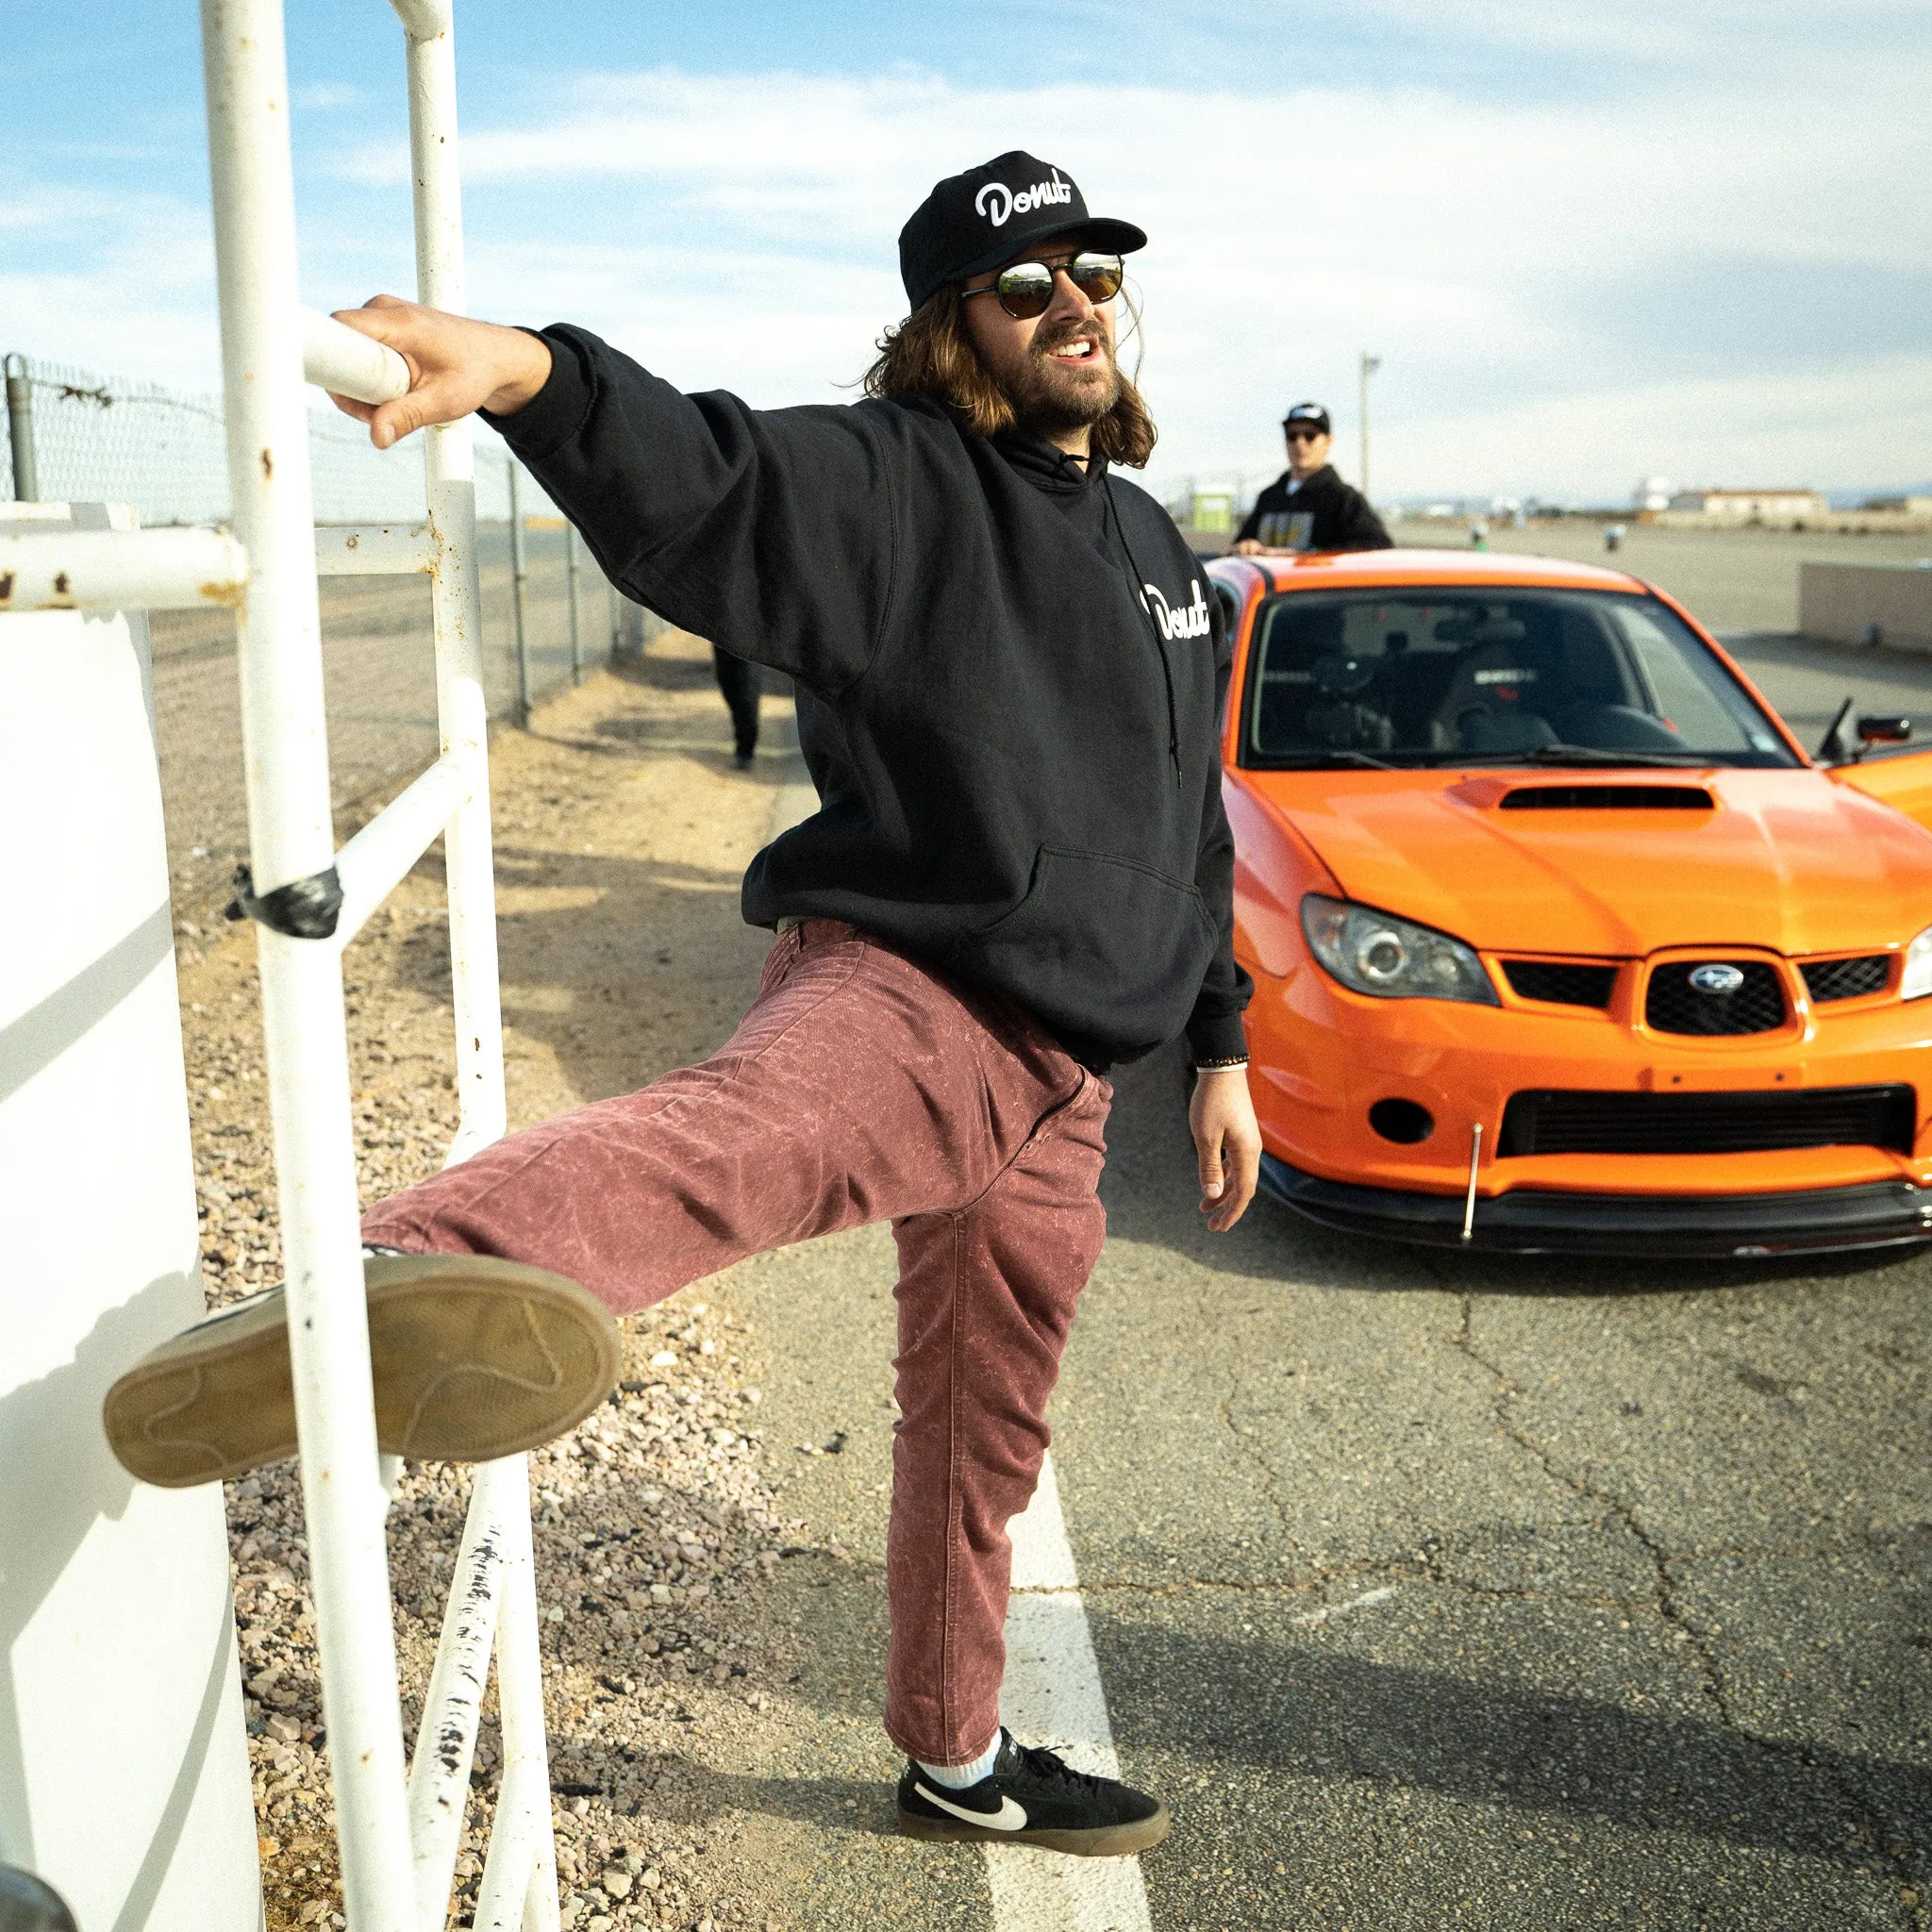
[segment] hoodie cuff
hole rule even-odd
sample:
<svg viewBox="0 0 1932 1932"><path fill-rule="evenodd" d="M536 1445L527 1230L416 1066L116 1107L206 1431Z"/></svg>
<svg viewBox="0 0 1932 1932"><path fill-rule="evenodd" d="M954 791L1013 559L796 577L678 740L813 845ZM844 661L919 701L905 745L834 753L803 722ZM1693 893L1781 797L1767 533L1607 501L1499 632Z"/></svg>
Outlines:
<svg viewBox="0 0 1932 1932"><path fill-rule="evenodd" d="M592 391L578 345L554 325L548 330L525 330L543 341L551 353L551 372L543 387L527 405L511 414L499 416L485 409L477 411L483 421L499 433L517 457L527 462L545 458L577 436L590 411Z"/></svg>
<svg viewBox="0 0 1932 1932"><path fill-rule="evenodd" d="M1203 1013L1198 1008L1186 1026L1186 1040L1191 1063L1236 1058L1247 1055L1248 1049L1241 1014L1237 1012Z"/></svg>

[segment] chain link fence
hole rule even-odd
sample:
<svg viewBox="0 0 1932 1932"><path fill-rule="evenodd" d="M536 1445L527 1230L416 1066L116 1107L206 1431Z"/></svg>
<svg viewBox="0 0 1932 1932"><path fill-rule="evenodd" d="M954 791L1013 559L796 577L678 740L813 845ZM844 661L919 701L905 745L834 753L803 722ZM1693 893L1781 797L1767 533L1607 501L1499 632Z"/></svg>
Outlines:
<svg viewBox="0 0 1932 1932"><path fill-rule="evenodd" d="M5 359L10 429L0 454L0 499L131 503L144 526L225 523L229 507L222 400L13 354ZM636 653L662 623L616 592L531 478L520 472L516 497L524 524L521 584L512 544L510 458L491 436L479 434L476 463L486 694L492 719L522 721L525 691L537 707L619 655ZM320 586L327 716L339 837L435 758L438 746L429 589L425 577L326 577ZM157 715L176 913L190 941L217 911L247 846L234 621L226 610L155 612L150 621ZM317 521L325 524L419 521L426 514L420 438L377 453L362 426L325 405L310 411L309 436Z"/></svg>

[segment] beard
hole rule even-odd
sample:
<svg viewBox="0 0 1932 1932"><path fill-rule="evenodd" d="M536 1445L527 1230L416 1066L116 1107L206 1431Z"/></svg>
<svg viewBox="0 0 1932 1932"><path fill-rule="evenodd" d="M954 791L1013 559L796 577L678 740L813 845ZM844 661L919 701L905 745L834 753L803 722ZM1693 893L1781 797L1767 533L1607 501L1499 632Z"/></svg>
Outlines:
<svg viewBox="0 0 1932 1932"><path fill-rule="evenodd" d="M1091 324L1076 324L1056 329L1050 336L1043 329L1035 333L1009 393L1019 422L1031 432L1047 437L1093 425L1111 412L1121 394L1121 379L1113 353L1110 331ZM1090 357L1074 362L1054 355L1053 350L1081 339L1093 343Z"/></svg>

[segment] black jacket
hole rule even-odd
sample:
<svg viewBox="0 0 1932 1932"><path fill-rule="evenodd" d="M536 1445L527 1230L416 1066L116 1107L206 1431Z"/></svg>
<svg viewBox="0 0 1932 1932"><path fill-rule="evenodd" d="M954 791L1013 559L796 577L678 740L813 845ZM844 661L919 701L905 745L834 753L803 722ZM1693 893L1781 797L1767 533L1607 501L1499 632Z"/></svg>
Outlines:
<svg viewBox="0 0 1932 1932"><path fill-rule="evenodd" d="M586 331L551 327L552 375L537 399L497 425L626 594L728 651L789 674L798 686L802 742L823 808L757 856L743 881L743 912L755 925L811 915L843 919L1022 1003L1093 1068L1143 1054L1184 1029L1196 1058L1241 1054L1249 980L1232 959L1232 842L1222 804L1217 729L1231 659L1217 600L1169 518L1145 492L1026 436L988 442L924 398L758 411L724 392L685 396Z"/></svg>
<svg viewBox="0 0 1932 1932"><path fill-rule="evenodd" d="M1324 465L1291 494L1291 473L1287 472L1261 491L1235 541L1257 540L1270 546L1307 551L1354 551L1391 547L1391 540L1365 496L1341 479L1332 465Z"/></svg>

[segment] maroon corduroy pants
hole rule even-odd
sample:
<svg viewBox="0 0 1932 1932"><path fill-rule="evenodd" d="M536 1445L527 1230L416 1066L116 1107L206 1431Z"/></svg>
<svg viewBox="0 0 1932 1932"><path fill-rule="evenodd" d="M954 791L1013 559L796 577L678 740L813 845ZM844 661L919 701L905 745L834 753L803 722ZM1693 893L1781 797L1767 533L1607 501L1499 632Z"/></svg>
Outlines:
<svg viewBox="0 0 1932 1932"><path fill-rule="evenodd" d="M766 963L760 995L728 1042L705 1063L517 1134L375 1208L363 1222L366 1241L416 1253L483 1253L535 1264L581 1281L619 1313L639 1310L747 1256L880 1219L891 1220L899 1255L896 1432L887 1572L891 1623L885 1726L902 1750L935 1765L968 1761L996 1732L1010 1555L1006 1524L1030 1500L1049 1436L1043 1415L1079 1295L1100 1250L1106 1221L1096 1194L1111 1091L1013 1004L944 977L844 924L814 919L782 936Z"/></svg>

